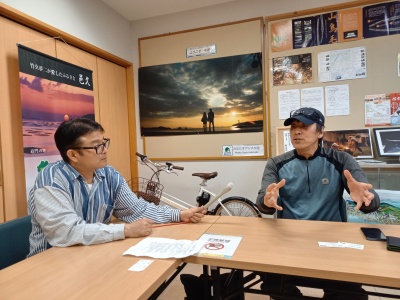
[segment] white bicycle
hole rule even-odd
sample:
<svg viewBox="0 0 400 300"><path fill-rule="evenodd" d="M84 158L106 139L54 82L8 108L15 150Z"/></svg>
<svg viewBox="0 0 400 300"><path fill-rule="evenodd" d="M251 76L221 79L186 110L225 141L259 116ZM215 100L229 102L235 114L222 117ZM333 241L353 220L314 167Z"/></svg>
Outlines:
<svg viewBox="0 0 400 300"><path fill-rule="evenodd" d="M198 177L202 180L196 200L199 206L203 206L208 209L211 204L218 200L218 204L213 210L208 210L207 214L212 215L242 216L245 217L263 217L253 202L244 197L234 196L221 200L222 195L231 190L233 184L229 183L218 195L206 189L206 182L218 176L217 172L210 173L193 173L192 176ZM140 158L139 162L152 170L153 174L150 179L138 178L132 182L132 190L140 197L156 204L163 203L179 209L186 209L193 206L186 202L163 191L163 186L160 182L160 173L162 172L178 174L173 170L183 170L183 167L176 166L169 162L163 163L157 163L153 162L146 156L137 152L136 154Z"/></svg>

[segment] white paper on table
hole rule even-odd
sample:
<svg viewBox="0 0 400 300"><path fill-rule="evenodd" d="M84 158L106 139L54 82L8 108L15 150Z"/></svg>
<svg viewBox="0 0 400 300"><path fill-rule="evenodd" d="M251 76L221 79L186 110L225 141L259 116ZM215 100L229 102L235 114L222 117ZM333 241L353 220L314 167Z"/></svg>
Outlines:
<svg viewBox="0 0 400 300"><path fill-rule="evenodd" d="M364 245L360 244L349 243L345 242L341 242L339 241L338 243L343 245L346 248L350 248L359 250L363 250L364 249Z"/></svg>
<svg viewBox="0 0 400 300"><path fill-rule="evenodd" d="M344 242L338 241L340 242L321 242L319 241L318 243L320 247L324 247L343 248L350 248L355 249L362 250L364 249L364 245Z"/></svg>
<svg viewBox="0 0 400 300"><path fill-rule="evenodd" d="M128 269L130 271L140 272L146 269L153 261L154 260L144 260L142 259L140 260Z"/></svg>
<svg viewBox="0 0 400 300"><path fill-rule="evenodd" d="M203 247L206 242L197 240L193 241L189 240L179 240L164 238L147 237L134 246L130 247L128 250L123 253L123 255L146 256L156 258L181 258L193 255L199 252L202 247Z"/></svg>
<svg viewBox="0 0 400 300"><path fill-rule="evenodd" d="M232 257L238 246L242 238L241 236L230 236L214 234L204 234L199 238L199 242L200 241L206 242L204 246L198 254L200 256L215 256L228 258Z"/></svg>
<svg viewBox="0 0 400 300"><path fill-rule="evenodd" d="M327 247L331 248L329 247L338 248L343 248L346 246L337 242L318 242L319 246L322 247Z"/></svg>

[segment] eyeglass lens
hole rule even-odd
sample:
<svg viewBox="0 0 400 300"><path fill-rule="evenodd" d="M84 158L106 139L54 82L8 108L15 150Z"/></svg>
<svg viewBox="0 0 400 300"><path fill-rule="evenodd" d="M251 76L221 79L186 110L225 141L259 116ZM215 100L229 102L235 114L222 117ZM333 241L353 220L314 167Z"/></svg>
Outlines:
<svg viewBox="0 0 400 300"><path fill-rule="evenodd" d="M97 146L96 151L97 154L101 154L103 153L105 148L107 148L108 150L110 143L110 139L105 140L102 144L101 144Z"/></svg>

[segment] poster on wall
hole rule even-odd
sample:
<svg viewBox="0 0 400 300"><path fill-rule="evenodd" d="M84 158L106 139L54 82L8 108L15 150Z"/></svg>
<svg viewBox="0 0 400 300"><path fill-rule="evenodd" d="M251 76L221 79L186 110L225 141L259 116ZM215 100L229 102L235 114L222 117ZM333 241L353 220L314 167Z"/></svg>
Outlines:
<svg viewBox="0 0 400 300"><path fill-rule="evenodd" d="M375 94L373 95L366 95L364 100L365 102L365 126L390 125L390 100L389 95L385 94Z"/></svg>
<svg viewBox="0 0 400 300"><path fill-rule="evenodd" d="M285 21L281 21L271 24L271 48L273 52L277 52L281 51L290 50L293 48L292 31L292 25L291 20L283 20Z"/></svg>
<svg viewBox="0 0 400 300"><path fill-rule="evenodd" d="M290 85L307 83L312 82L312 58L311 53L304 54L288 56L273 58L272 62L273 66L273 86L286 85Z"/></svg>
<svg viewBox="0 0 400 300"><path fill-rule="evenodd" d="M279 116L279 119L285 119L290 117L290 113L295 110L301 107L300 102L300 90L298 89L292 89L290 90L284 90L278 91Z"/></svg>
<svg viewBox="0 0 400 300"><path fill-rule="evenodd" d="M326 112L325 116L329 116L350 115L350 89L348 84L341 85L325 86L325 94Z"/></svg>
<svg viewBox="0 0 400 300"><path fill-rule="evenodd" d="M38 173L51 162L61 159L54 142L54 132L63 121L78 117L86 117L94 120L94 98L92 76L92 71L69 63L47 55L24 46L18 44L20 91L22 112L23 142L26 184L27 196L31 189Z"/></svg>
<svg viewBox="0 0 400 300"><path fill-rule="evenodd" d="M316 21L316 17L311 16L309 17L301 18L292 20L292 25L293 45L293 49L305 48L315 46L314 31Z"/></svg>
<svg viewBox="0 0 400 300"><path fill-rule="evenodd" d="M367 77L366 66L366 61L367 59L365 47L355 47L352 48L328 51L318 53L318 78L319 82L324 82L344 80L365 78Z"/></svg>
<svg viewBox="0 0 400 300"><path fill-rule="evenodd" d="M337 43L338 41L338 22L337 18L338 14L335 10L335 12L326 13L315 17L316 25L315 36L316 42L315 40L315 45L321 45Z"/></svg>
<svg viewBox="0 0 400 300"><path fill-rule="evenodd" d="M358 40L363 36L362 29L362 7L353 8L338 11L338 42L344 42Z"/></svg>
<svg viewBox="0 0 400 300"><path fill-rule="evenodd" d="M330 148L345 152L349 154L355 158L374 158L373 149L371 135L371 130L368 128L363 128L359 129L335 130L328 130L324 132L322 147L328 149Z"/></svg>
<svg viewBox="0 0 400 300"><path fill-rule="evenodd" d="M379 4L363 7L363 38L370 38L389 35L389 3L379 3Z"/></svg>
<svg viewBox="0 0 400 300"><path fill-rule="evenodd" d="M259 132L263 130L264 115L263 111L263 94L261 53L247 54L188 62L144 67L139 68L139 99L141 136L147 136L186 135Z"/></svg>
<svg viewBox="0 0 400 300"><path fill-rule="evenodd" d="M390 95L390 99L391 117L391 125L400 125L400 93L391 93Z"/></svg>

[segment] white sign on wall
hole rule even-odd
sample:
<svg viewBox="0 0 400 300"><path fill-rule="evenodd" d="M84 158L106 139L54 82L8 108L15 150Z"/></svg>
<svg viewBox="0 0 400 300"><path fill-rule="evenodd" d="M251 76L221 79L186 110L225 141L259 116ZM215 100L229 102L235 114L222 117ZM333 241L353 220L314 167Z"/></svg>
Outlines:
<svg viewBox="0 0 400 300"><path fill-rule="evenodd" d="M226 145L222 146L222 156L260 156L264 155L264 147L261 143L260 145Z"/></svg>
<svg viewBox="0 0 400 300"><path fill-rule="evenodd" d="M204 56L209 55L216 54L216 46L215 44L213 45L203 46L188 48L186 50L186 57L189 58L189 57Z"/></svg>

